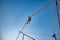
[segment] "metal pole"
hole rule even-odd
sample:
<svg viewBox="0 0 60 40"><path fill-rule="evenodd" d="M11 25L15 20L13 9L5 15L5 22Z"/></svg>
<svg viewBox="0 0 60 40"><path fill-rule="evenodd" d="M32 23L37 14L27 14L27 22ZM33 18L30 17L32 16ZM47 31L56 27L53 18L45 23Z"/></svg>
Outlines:
<svg viewBox="0 0 60 40"><path fill-rule="evenodd" d="M23 40L24 40L24 33L22 39Z"/></svg>

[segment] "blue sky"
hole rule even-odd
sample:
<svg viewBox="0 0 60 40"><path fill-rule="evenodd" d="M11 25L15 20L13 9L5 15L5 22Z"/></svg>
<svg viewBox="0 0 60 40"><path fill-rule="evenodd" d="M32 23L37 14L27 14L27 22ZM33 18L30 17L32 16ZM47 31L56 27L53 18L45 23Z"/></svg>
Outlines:
<svg viewBox="0 0 60 40"><path fill-rule="evenodd" d="M14 0L16 1L12 0L4 0L0 1L1 8L1 11L2 15L1 13L2 18L1 16L2 21L2 25L1 30L2 34L1 38L2 36L2 40L15 40L17 36L19 30L21 30L25 21L27 20L27 17L31 15L37 11L42 8L50 2L52 0ZM55 0L54 0L49 7L48 7L44 10L42 11L38 14L34 16L33 16L31 21L30 24L27 25L23 32L28 35L36 39L37 40L52 40L52 37L48 35L52 35L54 32L54 26L56 30L55 31L58 36L59 34L60 36L59 32L60 34L60 31L58 30L60 30L58 25L58 21L55 5L56 7L55 2ZM31 40L29 38L25 37L26 40ZM60 10L60 3L58 7L59 7L59 11ZM60 40L60 37L57 37L58 40ZM22 36L19 37L21 38ZM59 13L60 13L60 12L59 12ZM20 40L21 40L21 39L20 39Z"/></svg>

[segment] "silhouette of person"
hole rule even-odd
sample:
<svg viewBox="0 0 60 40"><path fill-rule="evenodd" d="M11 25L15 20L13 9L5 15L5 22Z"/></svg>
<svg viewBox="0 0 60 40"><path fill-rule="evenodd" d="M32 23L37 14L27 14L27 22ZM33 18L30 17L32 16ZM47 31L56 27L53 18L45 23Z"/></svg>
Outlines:
<svg viewBox="0 0 60 40"><path fill-rule="evenodd" d="M30 23L31 19L31 18L32 17L28 16L27 24Z"/></svg>
<svg viewBox="0 0 60 40"><path fill-rule="evenodd" d="M58 40L56 38L56 34L53 34L52 37L56 40Z"/></svg>

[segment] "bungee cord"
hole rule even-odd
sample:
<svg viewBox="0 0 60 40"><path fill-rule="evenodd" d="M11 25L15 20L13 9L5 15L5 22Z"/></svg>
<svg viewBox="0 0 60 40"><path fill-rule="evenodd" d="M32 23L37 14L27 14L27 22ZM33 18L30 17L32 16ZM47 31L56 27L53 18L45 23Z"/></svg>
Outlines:
<svg viewBox="0 0 60 40"><path fill-rule="evenodd" d="M47 4L47 5L36 12L31 15L31 17L32 17L45 9L54 1L52 0Z"/></svg>
<svg viewBox="0 0 60 40"><path fill-rule="evenodd" d="M60 26L60 20L59 15L58 6L58 2L59 1L55 0L56 2L56 9L58 18L59 28Z"/></svg>

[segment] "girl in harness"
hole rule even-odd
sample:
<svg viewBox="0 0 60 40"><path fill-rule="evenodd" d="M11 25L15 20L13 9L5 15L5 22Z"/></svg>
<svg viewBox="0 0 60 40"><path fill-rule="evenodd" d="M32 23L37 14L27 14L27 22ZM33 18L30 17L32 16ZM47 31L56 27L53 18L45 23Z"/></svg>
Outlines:
<svg viewBox="0 0 60 40"><path fill-rule="evenodd" d="M28 15L28 19L26 24L30 23L31 19L30 15L29 17Z"/></svg>

